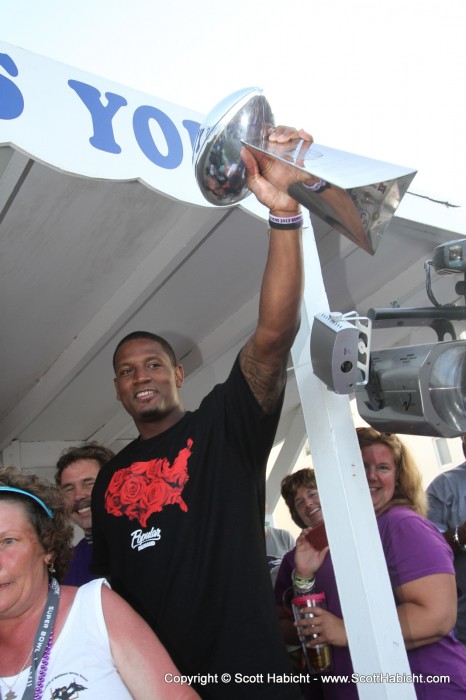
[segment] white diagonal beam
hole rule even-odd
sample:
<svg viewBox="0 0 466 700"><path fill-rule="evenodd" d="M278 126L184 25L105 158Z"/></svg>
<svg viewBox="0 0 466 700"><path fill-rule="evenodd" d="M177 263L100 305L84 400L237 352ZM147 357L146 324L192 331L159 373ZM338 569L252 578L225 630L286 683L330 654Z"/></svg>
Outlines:
<svg viewBox="0 0 466 700"><path fill-rule="evenodd" d="M354 426L348 397L333 393L313 374L310 359L310 329L314 314L329 310L314 238L309 230L304 237L306 283L301 325L292 353L296 376L319 490L351 655L354 671L361 676L382 677L388 674L409 678L411 673L398 620L393 596ZM414 686L410 683L357 683L360 700L415 700ZM361 634L361 623L365 630Z"/></svg>

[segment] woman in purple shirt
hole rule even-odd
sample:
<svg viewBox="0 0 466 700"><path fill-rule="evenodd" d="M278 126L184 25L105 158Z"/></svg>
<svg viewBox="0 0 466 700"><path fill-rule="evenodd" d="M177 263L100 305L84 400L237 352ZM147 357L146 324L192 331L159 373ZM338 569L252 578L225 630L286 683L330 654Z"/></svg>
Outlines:
<svg viewBox="0 0 466 700"><path fill-rule="evenodd" d="M466 697L466 651L451 633L455 623L457 594L451 549L433 525L425 519L426 501L419 472L406 448L395 434L380 433L371 428L360 428L357 433L397 609L398 615L418 698L424 700L440 697L444 700ZM333 645L333 663L332 674L351 676L353 671L330 552L325 549L319 552L309 544L305 529L298 539L295 552L285 556L276 583L277 602L281 601L280 590L290 585L290 564L298 581L315 579L314 592L326 592L327 610L315 609L315 617L305 622L313 626L312 633L319 633L319 638L307 644L312 646L325 641ZM325 698L346 699L358 697L356 683L323 684ZM435 682L434 676L449 677L449 682Z"/></svg>

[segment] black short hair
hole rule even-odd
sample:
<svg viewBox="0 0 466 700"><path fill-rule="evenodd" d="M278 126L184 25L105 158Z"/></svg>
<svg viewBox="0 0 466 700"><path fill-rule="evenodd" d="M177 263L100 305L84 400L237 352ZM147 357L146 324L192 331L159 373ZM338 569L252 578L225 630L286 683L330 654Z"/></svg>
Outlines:
<svg viewBox="0 0 466 700"><path fill-rule="evenodd" d="M146 339L151 340L159 344L168 356L173 367L176 367L177 363L175 352L169 342L162 337L153 333L146 331L136 331L127 335L121 340L119 342L114 352L112 361L114 370L116 369L116 355L121 346L127 342L138 339Z"/></svg>

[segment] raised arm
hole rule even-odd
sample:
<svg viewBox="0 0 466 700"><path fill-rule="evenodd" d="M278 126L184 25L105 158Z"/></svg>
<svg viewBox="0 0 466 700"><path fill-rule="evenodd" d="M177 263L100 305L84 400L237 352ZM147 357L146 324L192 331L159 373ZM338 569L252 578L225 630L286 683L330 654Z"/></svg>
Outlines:
<svg viewBox="0 0 466 700"><path fill-rule="evenodd" d="M240 354L240 362L243 373L253 393L265 412L272 412L285 384L288 355L299 327L300 310L303 288L303 264L301 238L302 228L286 228L280 222L277 227L270 226L268 255L261 288L258 324L253 336L247 341ZM300 205L286 193L288 184L309 177L267 155L244 148L241 153L248 173L248 187L261 203L268 207L272 216L278 218L296 217L300 212ZM306 132L286 127L277 127L269 137L271 141L282 143L299 138L312 144L312 137Z"/></svg>

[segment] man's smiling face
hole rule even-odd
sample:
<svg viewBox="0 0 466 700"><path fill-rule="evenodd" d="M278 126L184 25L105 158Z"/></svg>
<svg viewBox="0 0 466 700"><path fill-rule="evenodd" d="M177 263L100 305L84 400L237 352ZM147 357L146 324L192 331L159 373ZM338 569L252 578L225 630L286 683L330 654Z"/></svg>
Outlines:
<svg viewBox="0 0 466 700"><path fill-rule="evenodd" d="M91 497L91 493L100 467L99 461L92 459L79 459L64 468L60 476L60 487L65 503L65 505L72 519L77 525L83 529L86 534L90 535L92 530Z"/></svg>
<svg viewBox="0 0 466 700"><path fill-rule="evenodd" d="M177 421L183 411L180 405L178 390L183 384L183 371L181 365L173 366L169 356L155 340L142 338L126 341L118 350L115 359L115 384L117 397L134 421L140 432L142 437L149 437L151 432L149 425L167 423L166 427Z"/></svg>

